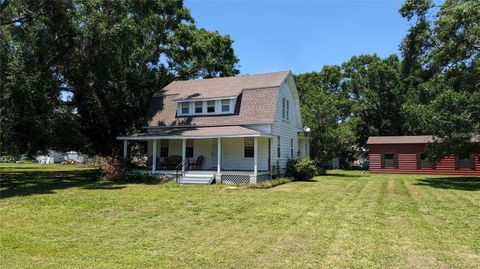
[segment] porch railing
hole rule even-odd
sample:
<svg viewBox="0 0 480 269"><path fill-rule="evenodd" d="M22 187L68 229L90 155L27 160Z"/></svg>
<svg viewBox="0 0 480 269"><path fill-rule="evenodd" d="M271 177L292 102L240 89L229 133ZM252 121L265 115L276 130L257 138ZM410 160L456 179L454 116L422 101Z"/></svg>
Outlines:
<svg viewBox="0 0 480 269"><path fill-rule="evenodd" d="M181 163L176 166L175 181L177 183L178 183L181 176L184 176L184 172L188 170L189 166L189 158L184 159ZM185 169L182 168L186 167L185 168Z"/></svg>

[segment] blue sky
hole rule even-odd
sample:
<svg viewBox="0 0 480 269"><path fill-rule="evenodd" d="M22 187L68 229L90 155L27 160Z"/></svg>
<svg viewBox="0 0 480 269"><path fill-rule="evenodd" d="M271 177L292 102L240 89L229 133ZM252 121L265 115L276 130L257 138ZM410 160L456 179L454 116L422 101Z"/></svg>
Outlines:
<svg viewBox="0 0 480 269"><path fill-rule="evenodd" d="M292 70L295 74L320 70L325 65L340 64L355 55L376 53L383 57L399 52L399 45L409 27L409 23L401 17L398 11L404 1L218 1L186 0L184 5L190 9L198 27L219 31L222 34L229 34L234 41L234 48L237 55L240 59L240 70L242 74L248 73L252 74L284 70Z"/></svg>

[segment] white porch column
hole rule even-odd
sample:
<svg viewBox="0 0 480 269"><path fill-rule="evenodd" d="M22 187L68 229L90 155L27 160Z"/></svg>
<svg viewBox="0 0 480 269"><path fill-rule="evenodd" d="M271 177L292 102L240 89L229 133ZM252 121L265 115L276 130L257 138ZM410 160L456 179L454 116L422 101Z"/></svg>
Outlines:
<svg viewBox="0 0 480 269"><path fill-rule="evenodd" d="M221 138L217 138L217 174L221 175Z"/></svg>
<svg viewBox="0 0 480 269"><path fill-rule="evenodd" d="M183 163L186 159L186 139L182 139L182 165ZM182 166L182 172L186 171L185 170L185 166L183 164Z"/></svg>
<svg viewBox="0 0 480 269"><path fill-rule="evenodd" d="M125 139L123 142L123 159L126 160L127 158L127 148L128 150L127 145L128 140Z"/></svg>
<svg viewBox="0 0 480 269"><path fill-rule="evenodd" d="M268 138L268 170L270 173L270 178L272 175L272 150L273 146L272 143L272 139L270 138Z"/></svg>
<svg viewBox="0 0 480 269"><path fill-rule="evenodd" d="M153 143L152 156L152 173L155 173L157 160L157 139L154 139L152 145Z"/></svg>
<svg viewBox="0 0 480 269"><path fill-rule="evenodd" d="M255 181L258 174L258 137L254 137L254 171Z"/></svg>

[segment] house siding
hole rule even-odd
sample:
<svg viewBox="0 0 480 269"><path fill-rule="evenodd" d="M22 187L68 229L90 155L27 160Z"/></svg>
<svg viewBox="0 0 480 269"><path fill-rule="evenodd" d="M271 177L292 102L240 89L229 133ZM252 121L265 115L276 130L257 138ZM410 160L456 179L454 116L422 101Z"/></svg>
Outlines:
<svg viewBox="0 0 480 269"><path fill-rule="evenodd" d="M299 154L300 159L308 159L310 156L310 148L309 150L310 145L308 140L304 139L299 139L299 150L300 156Z"/></svg>
<svg viewBox="0 0 480 269"><path fill-rule="evenodd" d="M254 158L244 158L244 138L227 138L222 140L222 169L229 170L253 170L254 164ZM258 137L258 170L268 170L268 138Z"/></svg>
<svg viewBox="0 0 480 269"><path fill-rule="evenodd" d="M475 169L465 168L455 169L455 157L451 155L444 158L433 168L417 168L417 154L423 153L425 145L423 144L377 144L373 145L369 145L369 163L370 161L369 171L373 173L392 173L415 174L451 175L480 176L480 154L476 154L474 158L475 162ZM387 154L390 153L398 154L398 168L382 168L381 159L381 154Z"/></svg>
<svg viewBox="0 0 480 269"><path fill-rule="evenodd" d="M272 134L273 136L271 142L272 166L278 160L281 169L285 169L287 160L292 158L291 153L291 139L293 139L293 159L297 159L301 156L298 155L298 133L302 126L300 115L298 95L293 81L293 77L289 76L286 83L282 83L279 89L279 93L276 102L275 120L272 126ZM283 107L283 98L289 101L289 120L285 120L282 113ZM280 158L277 158L277 148L278 136L280 136L281 148L281 154Z"/></svg>
<svg viewBox="0 0 480 269"><path fill-rule="evenodd" d="M244 158L244 138L223 138L222 143L221 168L227 170L253 170L254 162L254 158ZM215 169L217 166L217 139L193 139L194 160L199 156L203 156L205 158L201 168L204 169ZM268 162L268 138L260 137L258 139L258 170L266 171L269 167ZM169 156L176 155L182 156L182 139L169 139ZM148 156L152 156L152 149L153 143L149 140L148 147ZM161 140L157 140L157 156L160 156L160 150Z"/></svg>

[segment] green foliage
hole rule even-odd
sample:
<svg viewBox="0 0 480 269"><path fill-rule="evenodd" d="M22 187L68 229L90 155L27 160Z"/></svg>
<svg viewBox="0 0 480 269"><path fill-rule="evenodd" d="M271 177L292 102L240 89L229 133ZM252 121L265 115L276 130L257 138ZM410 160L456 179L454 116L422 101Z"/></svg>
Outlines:
<svg viewBox="0 0 480 269"><path fill-rule="evenodd" d="M480 1L448 0L438 7L428 0L407 0L399 12L411 22L412 26L400 46L403 57L402 61L395 55L382 59L375 55L367 55L355 56L340 66L327 66L317 73L308 73L295 76L300 95L302 107L301 111L305 124L312 128L312 157L320 164L335 156L352 154L356 149L364 147L369 136L380 135L410 135L433 134L439 138L438 142L428 145L427 152L432 158L438 160L447 154L472 152L478 149L470 142L480 131Z"/></svg>
<svg viewBox="0 0 480 269"><path fill-rule="evenodd" d="M307 159L301 160L289 159L286 164L285 177L290 178L294 180L305 180L313 178L314 176L318 174L318 171L315 163L313 160Z"/></svg>
<svg viewBox="0 0 480 269"><path fill-rule="evenodd" d="M349 98L352 102L350 123L356 139L356 144L360 147L365 147L368 136L379 135L400 135L405 133L402 129L404 120L401 109L405 99L402 91L400 75L400 61L398 57L394 55L382 59L375 55L361 55L363 56L354 57L342 65L344 77L343 89L348 93Z"/></svg>
<svg viewBox="0 0 480 269"><path fill-rule="evenodd" d="M285 173L284 175L289 178L294 177L296 173L296 169L295 167L298 162L298 160L294 159L288 159L286 163Z"/></svg>
<svg viewBox="0 0 480 269"><path fill-rule="evenodd" d="M281 170L279 162L279 160L276 160L275 164L272 167L273 177L276 178L280 177L281 175Z"/></svg>
<svg viewBox="0 0 480 269"><path fill-rule="evenodd" d="M376 135L399 135L404 134L403 125L404 120L401 109L406 97L402 93L400 60L394 55L382 59L375 55L363 55L354 57L340 66L327 66L317 73L307 73L296 76L296 81L300 94L302 116L305 124L311 128L311 146L312 156L319 166L328 160L340 154L347 157L354 154L358 149L364 147L369 136Z"/></svg>
<svg viewBox="0 0 480 269"><path fill-rule="evenodd" d="M1 104L0 119L1 123L0 142L3 149L16 154L25 153L31 155L46 148L74 149L108 155L117 149L116 136L130 132L140 127L151 95L175 79L190 79L204 77L231 76L239 73L236 66L238 60L233 51L231 37L196 27L188 9L184 7L182 1L106 1L94 0L84 1L76 0L54 1L7 1L0 2L0 56ZM70 101L59 97L66 92L73 96Z"/></svg>
<svg viewBox="0 0 480 269"><path fill-rule="evenodd" d="M267 189L275 187L279 185L285 184L291 182L292 180L288 178L277 178L275 179L267 180L259 183L253 184L248 185L248 188L257 189Z"/></svg>
<svg viewBox="0 0 480 269"><path fill-rule="evenodd" d="M297 180L308 180L312 178L317 174L317 170L315 164L315 162L309 159L305 159L303 160L299 160L295 165L295 170L294 179Z"/></svg>
<svg viewBox="0 0 480 269"><path fill-rule="evenodd" d="M340 151L347 150L352 144L354 139L351 130L345 121L348 117L350 113L350 102L341 89L341 83L342 75L340 66L326 66L320 72L316 73L315 72L297 75L295 79L300 96L301 109L303 124L311 128L311 132L308 134L311 138L311 155L319 165L333 157Z"/></svg>
<svg viewBox="0 0 480 269"><path fill-rule="evenodd" d="M428 1L414 0L406 2L402 8L402 14L414 24L402 44L402 52L405 59L403 65L405 86L410 98L404 108L408 119L407 126L410 132L436 135L440 140L428 146L429 155L438 160L449 153L472 152L476 150L475 145L470 142L480 131L480 1L447 0L439 7L435 7Z"/></svg>
<svg viewBox="0 0 480 269"><path fill-rule="evenodd" d="M325 169L322 167L316 167L316 174L314 175L319 176L323 176L327 174L326 169Z"/></svg>
<svg viewBox="0 0 480 269"><path fill-rule="evenodd" d="M172 181L171 180L171 178L166 176L155 176L148 172L132 172L127 175L123 181L123 182L128 183L134 183L153 184L161 184Z"/></svg>

